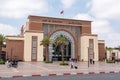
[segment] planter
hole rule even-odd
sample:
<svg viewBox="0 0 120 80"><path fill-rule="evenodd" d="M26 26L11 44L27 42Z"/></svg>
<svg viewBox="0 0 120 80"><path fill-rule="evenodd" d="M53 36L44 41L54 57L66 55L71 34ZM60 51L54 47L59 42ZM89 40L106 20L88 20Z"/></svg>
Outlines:
<svg viewBox="0 0 120 80"><path fill-rule="evenodd" d="M69 65L68 62L60 62L60 65L66 66Z"/></svg>
<svg viewBox="0 0 120 80"><path fill-rule="evenodd" d="M5 64L5 61L1 60L0 59L0 64Z"/></svg>

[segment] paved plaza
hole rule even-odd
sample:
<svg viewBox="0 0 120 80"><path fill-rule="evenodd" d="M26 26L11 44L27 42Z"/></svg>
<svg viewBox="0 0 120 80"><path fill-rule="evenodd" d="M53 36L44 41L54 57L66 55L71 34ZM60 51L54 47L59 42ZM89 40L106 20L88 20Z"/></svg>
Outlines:
<svg viewBox="0 0 120 80"><path fill-rule="evenodd" d="M18 68L8 68L7 65L0 65L0 77L4 77L19 76L28 76L32 75L30 76L39 75L46 76L52 74L50 75L58 74L56 75L66 74L64 75L71 74L82 73L86 74L97 73L108 73L119 72L120 70L120 63L108 63L110 64L103 62L95 62L94 66L93 64L90 64L88 68L88 64L87 62L78 62L74 64L78 66L78 69L71 69L70 66L61 66L60 67L59 62L48 63L40 62L19 62L18 64Z"/></svg>

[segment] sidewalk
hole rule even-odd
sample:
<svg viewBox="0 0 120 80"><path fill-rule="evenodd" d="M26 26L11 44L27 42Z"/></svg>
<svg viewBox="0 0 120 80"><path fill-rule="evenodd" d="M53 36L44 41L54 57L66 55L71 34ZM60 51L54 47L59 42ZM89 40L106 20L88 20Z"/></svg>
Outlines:
<svg viewBox="0 0 120 80"><path fill-rule="evenodd" d="M104 62L95 62L94 66L93 64L90 64L88 68L88 64L87 62L79 62L75 64L78 65L78 69L71 69L70 66L61 66L60 67L59 62L48 63L40 62L19 62L18 67L19 68L7 68L7 66L5 65L0 65L0 76L1 78L6 77L16 77L31 76L46 76L61 75L79 74L87 74L102 73L112 73L119 72L120 70L120 63L117 63L113 64L115 63L110 64L109 62L109 64Z"/></svg>

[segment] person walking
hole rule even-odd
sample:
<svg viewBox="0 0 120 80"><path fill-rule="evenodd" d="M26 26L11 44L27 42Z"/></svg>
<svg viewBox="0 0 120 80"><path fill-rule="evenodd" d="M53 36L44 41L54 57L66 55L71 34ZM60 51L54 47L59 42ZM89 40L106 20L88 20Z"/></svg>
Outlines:
<svg viewBox="0 0 120 80"><path fill-rule="evenodd" d="M90 64L94 63L93 62L92 58L91 60L90 58Z"/></svg>
<svg viewBox="0 0 120 80"><path fill-rule="evenodd" d="M93 59L93 64L95 64L95 59Z"/></svg>
<svg viewBox="0 0 120 80"><path fill-rule="evenodd" d="M69 63L72 70L74 67L73 63L73 59L71 57L69 61Z"/></svg>

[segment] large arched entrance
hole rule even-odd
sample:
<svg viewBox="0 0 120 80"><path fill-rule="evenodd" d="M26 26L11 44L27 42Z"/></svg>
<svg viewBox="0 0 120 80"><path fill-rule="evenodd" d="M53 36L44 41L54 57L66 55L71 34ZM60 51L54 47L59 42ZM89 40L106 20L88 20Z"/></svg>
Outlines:
<svg viewBox="0 0 120 80"><path fill-rule="evenodd" d="M63 35L69 42L69 44L64 47L66 47L64 53L65 59L68 60L70 60L67 58L71 58L69 57L74 58L75 58L75 54L73 53L75 53L75 49L73 48L75 48L74 44L74 40L70 33L69 33L66 31L60 30L62 31L57 31L53 33L50 37L50 39L53 43L57 38L58 37L61 35ZM49 47L49 59L50 61L54 59L52 58L57 58L55 59L60 61L61 59L61 54L58 53L60 52L54 49L55 48L53 44L50 44ZM58 52L57 56L56 53L56 52ZM59 48L59 47L60 46L56 47Z"/></svg>
<svg viewBox="0 0 120 80"><path fill-rule="evenodd" d="M52 60L55 61L62 61L63 57L65 61L66 61L70 60L68 59L71 58L71 44L69 40L65 37L62 35L60 35L55 41L53 44L53 51L52 55L53 53ZM62 43L61 41L62 39ZM61 50L62 50L62 51L61 52Z"/></svg>

